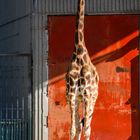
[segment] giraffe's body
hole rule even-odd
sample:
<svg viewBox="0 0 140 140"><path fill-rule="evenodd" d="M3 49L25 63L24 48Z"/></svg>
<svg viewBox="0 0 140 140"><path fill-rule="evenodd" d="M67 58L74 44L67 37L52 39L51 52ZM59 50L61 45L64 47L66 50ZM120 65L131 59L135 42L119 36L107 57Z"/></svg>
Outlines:
<svg viewBox="0 0 140 140"><path fill-rule="evenodd" d="M98 94L98 83L99 79L97 71L95 67L92 63L85 45L84 38L84 16L85 0L78 0L78 8L76 22L75 44L75 47L70 65L69 66L66 76L66 97L70 107L71 113L71 127L70 136L71 140L74 140L75 135L76 136L78 140L80 140L81 132L82 129L80 117L79 118L78 110L80 102L84 103L83 104L84 116L84 132L85 140L89 140L90 136L90 125L93 112L95 104Z"/></svg>

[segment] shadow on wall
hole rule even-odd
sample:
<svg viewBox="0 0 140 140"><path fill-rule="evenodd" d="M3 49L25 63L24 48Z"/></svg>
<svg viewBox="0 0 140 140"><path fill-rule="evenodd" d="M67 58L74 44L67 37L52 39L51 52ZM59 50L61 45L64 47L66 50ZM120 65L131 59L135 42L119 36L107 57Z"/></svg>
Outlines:
<svg viewBox="0 0 140 140"><path fill-rule="evenodd" d="M109 62L114 61L122 57L128 53L129 52L133 50L137 51L138 54L138 47L139 46L135 45L135 41L136 43L138 39L137 38L139 33L140 32L136 31L134 32L120 40L116 42L111 45L110 45L103 50L102 50L99 52L91 56L92 63L96 65L99 63L103 62L104 61ZM55 62L53 62L49 61L49 68L52 67L59 66L60 63L60 67L53 70L57 70L53 73L52 71L52 75L49 75L49 84L52 84L59 81L60 80L64 79L65 73L67 69L68 65L71 62L66 60L66 63L61 62L58 64ZM59 73L57 72L61 73L57 76L51 77L53 74Z"/></svg>
<svg viewBox="0 0 140 140"><path fill-rule="evenodd" d="M133 18L130 23L130 16L86 16L85 21L85 39L86 45L92 60L95 64L110 58L111 59L107 61L110 61L114 59L117 59L123 56L121 49L124 48L125 52L126 53L130 50L135 49L133 48L137 46L131 41L138 36L138 30L137 26L132 26L138 24L138 20L135 16L131 18ZM69 17L65 16L50 16L49 19L49 47L49 60L49 68L54 71L52 71L49 75L49 82L54 81L64 78L64 74L70 61L74 46L75 21L75 17L73 16ZM113 56L114 53L118 55L114 58L116 56ZM119 55L117 54L120 53ZM52 79L55 78L54 80Z"/></svg>

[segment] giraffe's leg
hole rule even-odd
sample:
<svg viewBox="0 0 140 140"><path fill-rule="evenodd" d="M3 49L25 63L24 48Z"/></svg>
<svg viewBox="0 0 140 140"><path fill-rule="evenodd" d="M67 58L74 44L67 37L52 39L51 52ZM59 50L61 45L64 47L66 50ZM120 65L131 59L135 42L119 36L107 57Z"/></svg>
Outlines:
<svg viewBox="0 0 140 140"><path fill-rule="evenodd" d="M74 140L76 133L76 129L75 122L76 124L75 115L76 115L75 108L75 96L73 95L69 95L71 96L69 102L70 109L71 113L71 123L70 136L70 140Z"/></svg>
<svg viewBox="0 0 140 140"><path fill-rule="evenodd" d="M80 119L79 110L78 112L80 102L76 100L76 106L75 111L76 115L75 113L76 127L76 136L77 140L80 140L81 136L82 129L82 125L80 121Z"/></svg>
<svg viewBox="0 0 140 140"><path fill-rule="evenodd" d="M96 100L96 98L85 97L84 104L84 134L85 140L89 140L90 138L91 129L90 124L91 124L92 116L93 113Z"/></svg>

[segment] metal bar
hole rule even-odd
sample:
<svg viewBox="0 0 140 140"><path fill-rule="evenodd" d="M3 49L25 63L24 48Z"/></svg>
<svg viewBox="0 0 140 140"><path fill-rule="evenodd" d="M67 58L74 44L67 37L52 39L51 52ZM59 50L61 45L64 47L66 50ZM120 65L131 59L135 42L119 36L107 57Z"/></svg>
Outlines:
<svg viewBox="0 0 140 140"><path fill-rule="evenodd" d="M14 121L13 127L14 125L14 128L13 139L16 140L16 120L12 120Z"/></svg>
<svg viewBox="0 0 140 140"><path fill-rule="evenodd" d="M6 103L6 111L5 109L6 113L6 117L5 120L6 118L5 123L5 139L8 140L7 137L7 121L8 115L7 104L7 100ZM6 92L5 96L6 94L6 100L7 98L7 90Z"/></svg>
<svg viewBox="0 0 140 140"><path fill-rule="evenodd" d="M18 140L18 125L19 113L19 108L18 95L18 90L16 90L17 101L16 104L16 140Z"/></svg>
<svg viewBox="0 0 140 140"><path fill-rule="evenodd" d="M2 140L4 140L4 125L2 123ZM2 121L3 121L3 120L2 119Z"/></svg>
<svg viewBox="0 0 140 140"><path fill-rule="evenodd" d="M11 115L11 120L12 118L11 123L12 123L11 126L11 140L15 140L13 138L13 131L14 133L13 128L13 112L14 114L13 109L13 105L12 103Z"/></svg>
<svg viewBox="0 0 140 140"><path fill-rule="evenodd" d="M10 53L6 54L0 54L0 57L6 57L4 56L9 57L14 56L14 57L18 56L22 57L23 56L31 56L31 54L29 53L13 53L9 54Z"/></svg>
<svg viewBox="0 0 140 140"><path fill-rule="evenodd" d="M27 137L27 129L26 120L24 123L24 136L25 134L24 138L26 139L23 140L28 140Z"/></svg>
<svg viewBox="0 0 140 140"><path fill-rule="evenodd" d="M2 41L9 40L7 39L12 38L19 35L19 33L15 33L15 34L10 35L3 38L0 38L0 42Z"/></svg>
<svg viewBox="0 0 140 140"><path fill-rule="evenodd" d="M22 20L22 19L27 17L31 15L30 14L26 14L26 15L19 17L13 20L7 22L3 24L0 24L0 28L7 25L18 21L18 20Z"/></svg>
<svg viewBox="0 0 140 140"><path fill-rule="evenodd" d="M0 109L0 140L2 139L2 127L1 123L2 117L2 109Z"/></svg>
<svg viewBox="0 0 140 140"><path fill-rule="evenodd" d="M21 133L21 124L22 120L20 118L19 123L19 140L22 140Z"/></svg>

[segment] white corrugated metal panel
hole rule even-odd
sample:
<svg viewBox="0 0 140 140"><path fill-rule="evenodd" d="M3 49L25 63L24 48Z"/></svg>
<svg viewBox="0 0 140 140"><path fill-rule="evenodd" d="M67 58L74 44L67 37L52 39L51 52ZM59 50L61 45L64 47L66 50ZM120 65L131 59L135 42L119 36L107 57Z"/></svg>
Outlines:
<svg viewBox="0 0 140 140"><path fill-rule="evenodd" d="M0 25L4 24L13 20L15 20L29 14L30 12L30 4L31 0L14 0L10 1L6 0L0 0Z"/></svg>
<svg viewBox="0 0 140 140"><path fill-rule="evenodd" d="M32 34L33 44L33 57L34 63L33 61L34 76L34 80L33 78L34 84L34 117L33 115L35 123L34 124L34 140L43 140L47 139L48 135L48 130L47 126L46 121L48 114L48 108L47 103L48 105L47 90L48 75L47 68L47 63L46 59L47 55L47 33L45 29L45 26L47 21L46 16L42 16L37 14L33 16L33 30ZM38 129L39 128L41 129Z"/></svg>
<svg viewBox="0 0 140 140"><path fill-rule="evenodd" d="M34 98L33 121L34 119L33 128L33 139L36 140L47 140L48 138L47 118L48 114L48 105L47 88L48 76L47 55L48 51L47 38L47 33L46 29L47 21L47 16L45 12L46 10L46 5L47 1L45 0L34 0L33 7L35 11L32 15L32 36L33 56L33 80L34 84L33 85L34 92L33 96Z"/></svg>

